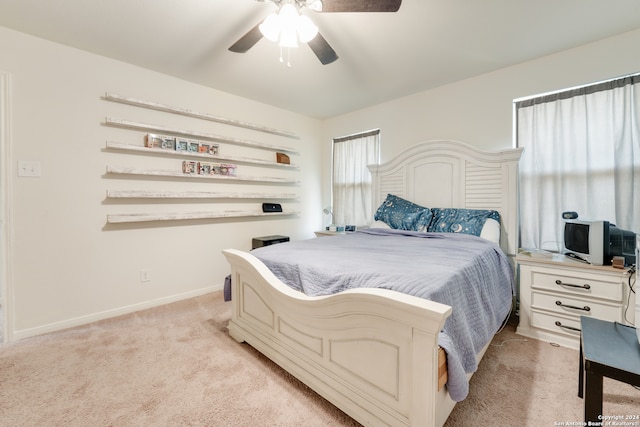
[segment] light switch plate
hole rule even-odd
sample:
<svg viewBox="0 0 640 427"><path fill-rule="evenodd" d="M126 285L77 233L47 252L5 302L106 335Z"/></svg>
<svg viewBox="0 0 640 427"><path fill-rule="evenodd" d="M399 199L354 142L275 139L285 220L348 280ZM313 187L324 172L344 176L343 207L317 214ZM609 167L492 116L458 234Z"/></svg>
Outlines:
<svg viewBox="0 0 640 427"><path fill-rule="evenodd" d="M18 161L18 177L41 177L41 163L38 161Z"/></svg>

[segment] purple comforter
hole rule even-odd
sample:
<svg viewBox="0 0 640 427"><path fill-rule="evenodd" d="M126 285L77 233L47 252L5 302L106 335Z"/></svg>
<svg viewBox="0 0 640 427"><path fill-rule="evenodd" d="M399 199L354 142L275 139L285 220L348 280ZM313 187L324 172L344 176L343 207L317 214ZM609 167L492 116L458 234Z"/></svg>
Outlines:
<svg viewBox="0 0 640 427"><path fill-rule="evenodd" d="M262 261L279 279L292 288L313 296L333 294L348 289L366 287L390 289L452 306L452 312L439 336L439 343L447 352L449 395L456 401L462 401L468 394L467 374L477 370L476 354L492 339L510 313L513 293L513 271L506 256L496 244L475 236L451 233L422 233L388 229L369 229L343 235L284 243L256 249L251 253Z"/></svg>

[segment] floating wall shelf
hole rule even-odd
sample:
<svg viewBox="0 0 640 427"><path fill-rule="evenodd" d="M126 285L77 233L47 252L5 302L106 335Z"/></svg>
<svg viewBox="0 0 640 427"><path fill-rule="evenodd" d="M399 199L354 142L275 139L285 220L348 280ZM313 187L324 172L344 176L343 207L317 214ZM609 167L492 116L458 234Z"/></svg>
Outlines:
<svg viewBox="0 0 640 427"><path fill-rule="evenodd" d="M294 154L298 154L298 151L289 147L273 145L250 140L243 139L202 132L198 132L182 129L177 129L164 126L112 118L106 116L104 124L110 126L151 132L163 134L178 135L185 136L197 139L204 139L212 141L263 149Z"/></svg>
<svg viewBox="0 0 640 427"><path fill-rule="evenodd" d="M292 164L285 164L266 160L234 156L216 155L212 155L204 153L198 153L182 151L169 150L158 148L152 148L136 145L126 144L110 141L106 141L106 148L110 150L115 150L131 152L143 154L154 154L175 157L193 158L213 160L217 160L264 166L276 167L294 169L298 169L298 165Z"/></svg>
<svg viewBox="0 0 640 427"><path fill-rule="evenodd" d="M299 215L298 211L287 211L275 213L265 213L261 211L226 211L210 212L195 212L173 213L147 213L125 214L113 214L107 215L107 222L111 224L139 222L162 221L190 220L205 219L217 219L230 218L253 217L282 216Z"/></svg>
<svg viewBox="0 0 640 427"><path fill-rule="evenodd" d="M107 190L106 197L114 205L127 205L131 209L143 209L134 205L161 203L175 206L182 205L182 210L188 210L189 200L198 200L212 205L212 209L205 211L163 212L134 212L122 214L107 214L108 224L195 220L211 220L233 218L285 217L300 214L284 206L283 212L263 212L259 207L259 202L272 201L299 201L299 196L288 189L279 190L268 186L291 185L300 185L300 180L286 177L236 175L204 175L183 173L181 168L169 170L139 167L123 167L106 165L106 175L110 177L121 177L131 181L158 179L165 181L183 181L175 186L182 189L164 190L162 181L152 184L155 188L141 190L137 189ZM294 171L298 177L299 165L278 163L276 153L299 154L297 150L290 147L270 144L252 140L175 128L159 125L106 117L103 125L124 129L171 136L191 138L199 140L246 147L252 149L273 151L273 160L232 155L169 150L138 145L107 141L105 150L126 155L143 155L157 158L144 163L160 161L159 156L171 157L196 162L209 162L250 165L249 170L261 168L279 169L279 173L289 175ZM107 101L224 124L294 139L300 138L294 133L168 105L123 96L107 92L103 99ZM267 184L268 192L260 192L254 188L235 192L239 183ZM212 182L216 191L208 191L199 187L192 189L194 179ZM240 210L227 204L231 200L252 205ZM239 166L235 171L242 171L243 166Z"/></svg>
<svg viewBox="0 0 640 427"><path fill-rule="evenodd" d="M145 169L122 167L107 166L106 171L107 174L133 175L148 176L182 178L200 179L209 180L249 181L264 183L293 184L299 184L299 181L285 178L273 177L236 176L226 175L210 175L188 174L176 171L168 170L161 170Z"/></svg>
<svg viewBox="0 0 640 427"><path fill-rule="evenodd" d="M285 131L241 121L231 119L206 113L193 111L191 110L150 101L141 100L112 93L106 92L104 99L110 101L150 109L176 114L199 119L206 120L253 130L277 135L295 139L299 139L299 136L292 132Z"/></svg>
<svg viewBox="0 0 640 427"><path fill-rule="evenodd" d="M259 199L296 200L300 197L293 193L240 193L220 192L198 191L164 191L142 190L107 190L107 198L118 199Z"/></svg>

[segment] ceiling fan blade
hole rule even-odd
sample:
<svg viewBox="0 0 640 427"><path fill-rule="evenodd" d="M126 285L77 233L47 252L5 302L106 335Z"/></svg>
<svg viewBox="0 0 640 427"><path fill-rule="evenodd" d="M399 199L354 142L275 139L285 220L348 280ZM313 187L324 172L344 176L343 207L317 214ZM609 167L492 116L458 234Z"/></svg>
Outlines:
<svg viewBox="0 0 640 427"><path fill-rule="evenodd" d="M260 22L232 45L228 50L233 52L240 53L245 53L257 43L263 36L259 28Z"/></svg>
<svg viewBox="0 0 640 427"><path fill-rule="evenodd" d="M347 12L396 12L399 10L402 0L322 0L323 7L322 10L323 13Z"/></svg>
<svg viewBox="0 0 640 427"><path fill-rule="evenodd" d="M338 55L319 32L308 44L309 46L324 66L331 63L338 59Z"/></svg>

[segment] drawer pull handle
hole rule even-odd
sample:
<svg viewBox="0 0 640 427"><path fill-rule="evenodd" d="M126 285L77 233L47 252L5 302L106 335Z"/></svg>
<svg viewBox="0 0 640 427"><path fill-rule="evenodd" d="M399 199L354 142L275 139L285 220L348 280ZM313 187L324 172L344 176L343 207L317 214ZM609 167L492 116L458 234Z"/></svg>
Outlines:
<svg viewBox="0 0 640 427"><path fill-rule="evenodd" d="M589 284L579 285L567 283L564 283L559 279L555 281L556 284L560 286L574 287L575 288L590 289L590 285Z"/></svg>
<svg viewBox="0 0 640 427"><path fill-rule="evenodd" d="M562 324L560 321L555 321L555 325L561 328L562 328L573 331L581 332L581 329L569 326L563 325Z"/></svg>
<svg viewBox="0 0 640 427"><path fill-rule="evenodd" d="M588 306L581 307L570 305L564 304L559 300L558 300L554 303L558 306L571 309L587 311L588 312L590 311L590 307Z"/></svg>

